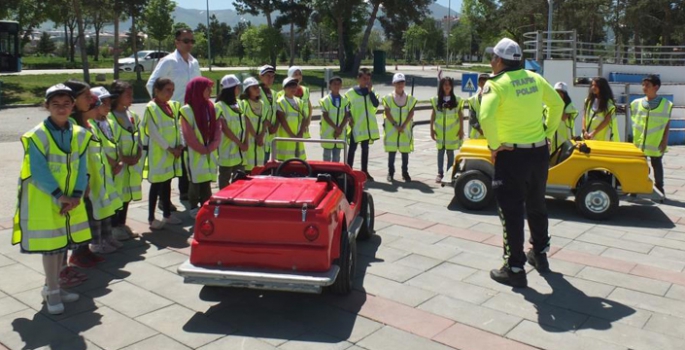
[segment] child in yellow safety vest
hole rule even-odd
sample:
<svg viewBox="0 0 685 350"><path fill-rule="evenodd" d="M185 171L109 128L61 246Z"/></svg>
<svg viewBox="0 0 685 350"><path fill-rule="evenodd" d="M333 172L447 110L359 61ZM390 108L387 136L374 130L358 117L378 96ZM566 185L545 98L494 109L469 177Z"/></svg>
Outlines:
<svg viewBox="0 0 685 350"><path fill-rule="evenodd" d="M475 95L468 98L469 114L469 124L471 129L469 135L469 139L486 139L480 125L478 118L478 114L480 113L480 108L484 86L490 76L487 74L480 74L478 80L478 91Z"/></svg>
<svg viewBox="0 0 685 350"><path fill-rule="evenodd" d="M151 230L160 230L166 225L179 225L183 221L171 215L171 182L173 178L182 176L182 167L181 158L184 147L181 142L180 123L180 103L171 99L175 90L175 84L170 79L162 78L156 80L153 86L153 100L147 104L141 128L141 137L142 143L147 149L147 156L145 160L143 175L150 183L148 214L148 222ZM161 207L163 214L163 221L155 219L158 198L161 203Z"/></svg>
<svg viewBox="0 0 685 350"><path fill-rule="evenodd" d="M450 77L446 77L441 79L439 83L438 96L431 99L432 110L430 126L431 136L436 143L438 150L438 174L436 178L436 183L440 183L444 176L444 162L445 152L447 155L447 169L450 170L454 162L454 151L458 149L461 145L464 137L463 126L463 100L454 94L454 80Z"/></svg>
<svg viewBox="0 0 685 350"><path fill-rule="evenodd" d="M265 163L269 160L271 153L272 142L275 137L278 130L278 123L276 115L276 105L277 97L280 92L278 92L274 89L275 73L274 67L269 65L260 66L260 82L261 98L267 109L267 114L266 118L270 121L271 125L268 132L265 142Z"/></svg>
<svg viewBox="0 0 685 350"><path fill-rule="evenodd" d="M307 115L307 107L305 103L295 96L298 84L297 80L293 78L286 78L283 83L284 93L277 101L277 117L279 124L279 128L277 134L278 137L291 138L303 138L307 127L306 123ZM306 160L306 154L303 142L286 141L282 141L276 144L276 159L283 161L293 158L297 158Z"/></svg>
<svg viewBox="0 0 685 350"><path fill-rule="evenodd" d="M222 131L222 139L218 151L219 175L219 188L221 189L225 187L229 184L235 173L244 169L244 159L246 158L249 147L249 135L246 123L250 122L245 118L243 109L237 98L240 92L240 87L241 83L235 75L227 75L222 78L221 83L222 90L216 100L215 106L216 112Z"/></svg>
<svg viewBox="0 0 685 350"><path fill-rule="evenodd" d="M295 91L294 96L300 99L305 106L305 114L306 118L304 122L305 124L305 132L303 136L305 138L310 138L309 127L311 120L312 111L313 107L312 108L310 89L306 86L303 85L303 78L302 69L297 66L293 66L288 69L287 77L295 79L298 83L298 85ZM280 91L277 96L279 97L283 97L285 93L284 91Z"/></svg>
<svg viewBox="0 0 685 350"><path fill-rule="evenodd" d="M258 81L254 78L250 77L243 80L243 86L244 92L241 96L241 102L244 113L245 119L249 121L248 130L251 136L248 150L245 154L243 161L246 170L250 171L255 167L260 166L264 164L265 148L265 143L269 130L272 126L268 113L269 111L261 98L261 92Z"/></svg>
<svg viewBox="0 0 685 350"><path fill-rule="evenodd" d="M412 96L405 93L405 76L401 73L396 73L393 77L392 82L396 90L384 97L382 101L384 108L385 121L384 124L384 148L388 155L388 174L387 178L388 182L393 182L393 178L395 170L394 162L398 151L402 154L402 176L404 181L411 182L411 178L408 172L408 156L413 150L413 122L414 110L417 100Z"/></svg>
<svg viewBox="0 0 685 350"><path fill-rule="evenodd" d="M90 133L68 120L74 106L73 91L64 84L59 84L49 88L46 92L44 105L50 114L48 118L23 135L21 139L24 151L24 155L19 182L18 203L14 219L12 245L20 244L22 253L31 253L42 254L45 283L41 293L49 314L60 314L64 312L64 303L77 301L80 295L65 291L60 284L60 272L67 249L74 245L84 244L92 239L85 206L81 201L86 191L87 183L87 149L90 139Z"/></svg>
<svg viewBox="0 0 685 350"><path fill-rule="evenodd" d="M550 153L555 154L565 142L574 138L575 120L579 114L578 111L573 104L568 92L568 87L566 83L562 82L557 82L554 86L555 89L565 103L565 107L562 116L561 121L552 139L550 139ZM545 119L545 126L549 117L547 107L543 112Z"/></svg>
<svg viewBox="0 0 685 350"><path fill-rule="evenodd" d="M144 157L140 136L140 117L129 108L133 102L133 86L125 81L117 81L112 86L111 91L115 96L112 100L112 111L108 116L109 121L112 128L114 142L116 143L118 156L121 163L119 167L115 168L115 183L123 203L122 207L115 216L112 223L114 237L120 240L125 240L139 235L126 225L129 202L142 200L142 176L144 160L140 161Z"/></svg>
<svg viewBox="0 0 685 350"><path fill-rule="evenodd" d="M588 96L585 101L582 128L582 133L583 139L588 140L610 141L619 142L620 138L616 116L616 108L613 93L606 78L602 77L595 77L592 80Z"/></svg>
<svg viewBox="0 0 685 350"><path fill-rule="evenodd" d="M320 104L322 112L322 116L320 128L320 138L323 140L336 140L345 141L348 133L348 124L351 120L349 108L349 101L346 96L340 94L340 90L342 86L342 78L335 76L329 80L330 93L320 100ZM340 162L340 154L344 146L339 144L322 143L324 149L323 156L324 161Z"/></svg>

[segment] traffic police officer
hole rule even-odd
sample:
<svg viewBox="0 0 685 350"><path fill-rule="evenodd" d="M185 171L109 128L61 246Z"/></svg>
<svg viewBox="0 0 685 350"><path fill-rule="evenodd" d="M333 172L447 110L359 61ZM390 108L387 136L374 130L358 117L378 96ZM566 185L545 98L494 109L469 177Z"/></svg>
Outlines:
<svg viewBox="0 0 685 350"><path fill-rule="evenodd" d="M546 255L549 249L548 219L545 201L545 192L549 162L549 147L546 139L553 136L560 122L564 107L564 102L550 84L539 74L522 69L522 52L520 46L512 40L504 38L493 48L488 48L487 52L493 54L490 62L494 73L483 88L479 120L491 152L491 158L495 168L493 186L499 207L500 216L504 229L504 264L501 269L492 270L490 275L493 280L516 287L527 287L527 281L524 266L526 260L540 272L548 271L549 267ZM524 216L528 217L533 249L524 255ZM544 103L549 109L546 128L542 122L542 111L540 107Z"/></svg>

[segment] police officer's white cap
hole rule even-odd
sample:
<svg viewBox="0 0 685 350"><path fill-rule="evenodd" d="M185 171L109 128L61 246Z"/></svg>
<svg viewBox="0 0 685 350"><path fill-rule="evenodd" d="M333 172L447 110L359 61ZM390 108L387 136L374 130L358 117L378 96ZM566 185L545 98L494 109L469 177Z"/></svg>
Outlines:
<svg viewBox="0 0 685 350"><path fill-rule="evenodd" d="M60 83L55 85L48 88L46 92L45 99L48 100L53 96L59 93L68 93L73 99L73 90L65 85Z"/></svg>
<svg viewBox="0 0 685 350"><path fill-rule="evenodd" d="M90 89L91 93L94 95L101 101L104 99L113 97L113 95L105 88L101 86L97 86L99 87L94 87Z"/></svg>
<svg viewBox="0 0 685 350"><path fill-rule="evenodd" d="M486 49L486 53L494 54L501 58L506 60L517 61L522 61L522 51L519 45L514 41L508 38L504 38L500 40L494 48L490 47Z"/></svg>
<svg viewBox="0 0 685 350"><path fill-rule="evenodd" d="M568 87L566 83L562 82L558 82L554 85L554 89L556 90L560 90L566 92L568 92Z"/></svg>
<svg viewBox="0 0 685 350"><path fill-rule="evenodd" d="M393 84L400 82L404 82L406 81L405 76L403 73L397 73L395 74L394 75L392 81Z"/></svg>
<svg viewBox="0 0 685 350"><path fill-rule="evenodd" d="M232 74L230 75L225 75L221 80L221 85L222 89L227 89L232 88L241 84L240 80L234 75Z"/></svg>
<svg viewBox="0 0 685 350"><path fill-rule="evenodd" d="M259 83L256 79L252 77L247 77L243 82L243 87L245 90L253 86L258 86L259 84Z"/></svg>
<svg viewBox="0 0 685 350"><path fill-rule="evenodd" d="M287 77L283 82L283 88L284 88L290 85L298 85L298 80L294 78L290 77Z"/></svg>

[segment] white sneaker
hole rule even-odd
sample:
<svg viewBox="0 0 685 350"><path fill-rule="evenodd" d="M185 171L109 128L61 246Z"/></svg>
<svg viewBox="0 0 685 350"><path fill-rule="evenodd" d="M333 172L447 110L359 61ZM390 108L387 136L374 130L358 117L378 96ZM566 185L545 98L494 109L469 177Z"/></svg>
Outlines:
<svg viewBox="0 0 685 350"><path fill-rule="evenodd" d="M197 215L198 211L199 213L199 208L197 208L189 210L189 214L192 219L195 219Z"/></svg>
<svg viewBox="0 0 685 350"><path fill-rule="evenodd" d="M113 236L109 236L105 241L111 246L117 249L121 248L125 245L124 244L115 239Z"/></svg>
<svg viewBox="0 0 685 350"><path fill-rule="evenodd" d="M45 289L41 293L47 309L48 313L54 315L58 315L64 313L64 303L63 305L60 295L62 291L58 289L49 291ZM48 301L52 298L55 303L52 304Z"/></svg>
<svg viewBox="0 0 685 350"><path fill-rule="evenodd" d="M148 223L151 230L159 230L163 229L164 226L164 222L162 222L156 219Z"/></svg>
<svg viewBox="0 0 685 350"><path fill-rule="evenodd" d="M60 289L60 297L62 302L65 303L70 303L78 301L80 297L80 295L76 293L72 293L67 291L63 289ZM44 286L43 291L42 289L41 294L44 298L48 296L48 293L47 286Z"/></svg>
<svg viewBox="0 0 685 350"><path fill-rule="evenodd" d="M92 244L90 245L90 249L93 253L106 254L110 254L116 251L116 250L117 249L110 245L105 241L101 242L103 243L97 244Z"/></svg>
<svg viewBox="0 0 685 350"><path fill-rule="evenodd" d="M113 238L119 241L125 241L130 239L131 238L127 231L123 228L119 226L112 229L112 234Z"/></svg>
<svg viewBox="0 0 685 350"><path fill-rule="evenodd" d="M172 216L163 219L163 223L165 224L174 225L178 225L182 224L182 220L179 219L172 215Z"/></svg>

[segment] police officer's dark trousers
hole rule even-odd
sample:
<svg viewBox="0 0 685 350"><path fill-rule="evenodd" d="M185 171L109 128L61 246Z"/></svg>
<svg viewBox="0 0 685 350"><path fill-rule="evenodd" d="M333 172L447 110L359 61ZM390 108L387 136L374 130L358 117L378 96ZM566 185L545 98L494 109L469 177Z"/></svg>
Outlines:
<svg viewBox="0 0 685 350"><path fill-rule="evenodd" d="M516 148L510 151L502 151L498 153L495 164L494 187L500 215L504 230L504 259L509 268L523 268L526 260L523 248L524 242L524 217L527 216L534 251L538 254L546 252L550 241L548 233L548 218L545 200L545 191L548 174L549 158L549 151L547 146L533 148Z"/></svg>

